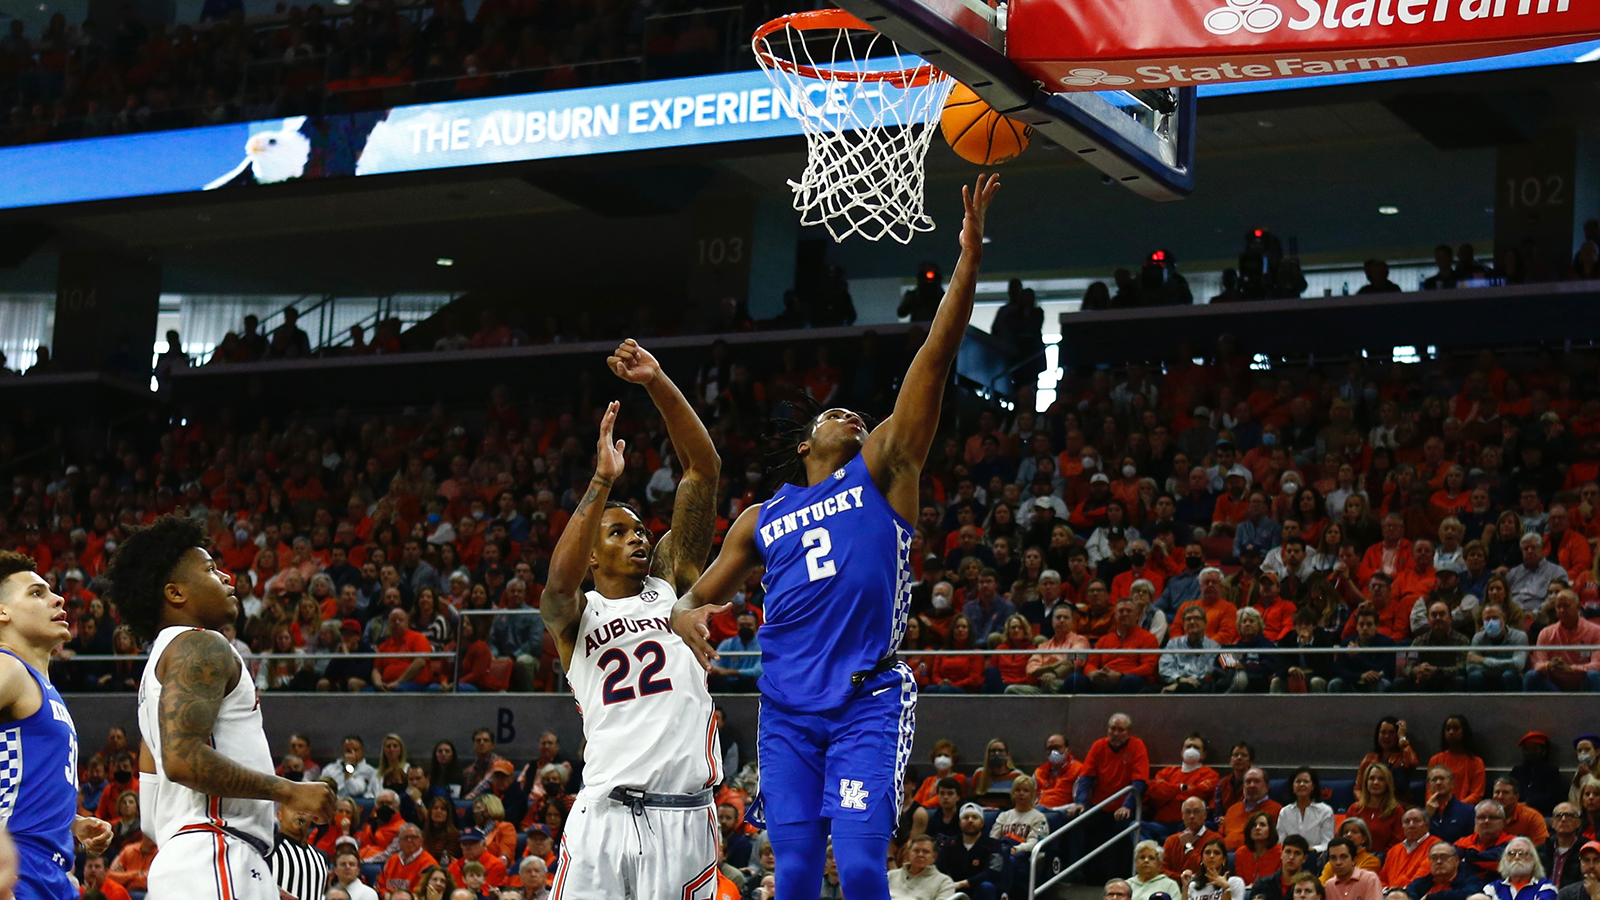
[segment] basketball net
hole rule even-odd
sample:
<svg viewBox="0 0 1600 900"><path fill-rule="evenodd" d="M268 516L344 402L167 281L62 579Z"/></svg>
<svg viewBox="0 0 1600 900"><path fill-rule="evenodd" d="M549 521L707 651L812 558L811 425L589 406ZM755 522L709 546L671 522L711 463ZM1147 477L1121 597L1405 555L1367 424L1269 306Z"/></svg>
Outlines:
<svg viewBox="0 0 1600 900"><path fill-rule="evenodd" d="M925 158L953 80L939 69L908 53L856 17L835 8L792 14L769 22L756 32L751 43L757 59L775 87L775 101L799 120L807 140L807 163L799 181L788 181L803 225L824 225L836 242L855 234L874 241L887 237L906 244L919 232L933 231L934 222L924 211Z"/></svg>

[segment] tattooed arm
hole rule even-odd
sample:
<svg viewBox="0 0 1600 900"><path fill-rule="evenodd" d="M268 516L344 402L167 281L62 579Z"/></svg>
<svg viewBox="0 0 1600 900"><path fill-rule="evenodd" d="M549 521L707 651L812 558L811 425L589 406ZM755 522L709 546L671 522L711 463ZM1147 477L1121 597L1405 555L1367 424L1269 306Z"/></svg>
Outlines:
<svg viewBox="0 0 1600 900"><path fill-rule="evenodd" d="M541 616L547 630L553 635L564 670L569 670L583 610L582 585L590 566L591 557L600 537L603 515L611 486L624 468L624 441L613 439L613 431L620 404L614 401L609 404L601 424L596 460L596 472L553 550L540 607Z"/></svg>
<svg viewBox="0 0 1600 900"><path fill-rule="evenodd" d="M711 550L717 515L716 502L721 460L706 428L686 398L661 368L659 362L633 339L627 339L607 361L619 378L644 386L661 415L675 452L685 469L675 495L672 530L659 541L653 552L651 574L672 582L675 592L681 594L697 581Z"/></svg>
<svg viewBox="0 0 1600 900"><path fill-rule="evenodd" d="M322 823L331 819L335 798L332 790L320 782L298 783L246 767L217 752L209 743L222 700L236 686L242 673L237 657L220 634L196 628L173 639L160 661L156 678L161 682L160 707L161 758L167 779L210 797L271 800Z"/></svg>

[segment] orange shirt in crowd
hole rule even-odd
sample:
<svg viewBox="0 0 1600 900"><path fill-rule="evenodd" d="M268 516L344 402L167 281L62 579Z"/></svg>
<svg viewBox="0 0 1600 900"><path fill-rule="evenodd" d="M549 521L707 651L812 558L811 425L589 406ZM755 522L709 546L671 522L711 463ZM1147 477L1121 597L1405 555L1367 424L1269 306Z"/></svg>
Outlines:
<svg viewBox="0 0 1600 900"><path fill-rule="evenodd" d="M142 839L128 843L123 847L108 871L107 877L129 891L144 891L147 887L147 877L150 866L158 852L153 842Z"/></svg>
<svg viewBox="0 0 1600 900"><path fill-rule="evenodd" d="M931 809L937 806L937 782L943 777L952 777L960 784L960 795L965 798L967 791L967 779L965 775L952 770L948 776L932 775L925 778L914 797L914 801L923 807ZM1045 805L1041 799L1040 804Z"/></svg>
<svg viewBox="0 0 1600 900"><path fill-rule="evenodd" d="M375 820L369 821L360 836L359 854L363 860L368 860L393 846L398 836L399 827L405 822L397 814L386 824L379 825Z"/></svg>
<svg viewBox="0 0 1600 900"><path fill-rule="evenodd" d="M1083 763L1073 758L1069 751L1067 760L1058 768L1047 762L1036 768L1034 775L1038 796L1037 805L1049 808L1064 807L1074 802L1073 795L1075 783L1083 768Z"/></svg>
<svg viewBox="0 0 1600 900"><path fill-rule="evenodd" d="M433 647L425 635L408 628L403 636L393 635L378 646L377 653L432 653ZM376 668L386 683L391 683L400 678L417 659L413 657L395 657L387 658L379 657L376 661ZM422 665L411 680L420 683L427 683L430 669L425 658Z"/></svg>
<svg viewBox="0 0 1600 900"><path fill-rule="evenodd" d="M1079 774L1079 778L1094 778L1094 786L1088 805L1096 805L1135 781L1149 781L1149 768L1147 751L1142 739L1130 736L1120 749L1113 749L1108 738L1101 738L1095 741L1084 759Z"/></svg>
<svg viewBox="0 0 1600 900"><path fill-rule="evenodd" d="M421 849L409 863L403 860L401 853L397 852L386 861L376 883L376 889L385 896L390 892L402 888L409 890L424 870L439 863L427 850Z"/></svg>
<svg viewBox="0 0 1600 900"><path fill-rule="evenodd" d="M1388 850L1382 867L1379 871L1380 880L1386 888L1405 887L1413 881L1430 873L1428 850L1435 844L1439 843L1440 839L1430 834L1425 834L1414 850L1408 850L1403 841L1395 844Z"/></svg>
<svg viewBox="0 0 1600 900"><path fill-rule="evenodd" d="M486 851L475 860L484 866L486 871L485 885L490 886L510 886L519 880L508 879L506 863L499 857ZM455 882L459 885L463 882L462 869L465 859L456 859L450 863L449 871Z"/></svg>
<svg viewBox="0 0 1600 900"><path fill-rule="evenodd" d="M1363 588L1368 584L1372 575L1380 570L1394 577L1400 568L1413 566L1410 541L1402 538L1392 552L1388 550L1382 541L1369 547L1364 554L1358 568L1357 579Z"/></svg>
<svg viewBox="0 0 1600 900"><path fill-rule="evenodd" d="M1527 837L1534 842L1536 846L1542 846L1549 838L1548 826L1544 817L1537 811L1525 804L1518 802L1514 809L1508 810L1505 827L1506 833L1515 836Z"/></svg>
<svg viewBox="0 0 1600 900"><path fill-rule="evenodd" d="M1201 766L1190 772L1184 772L1181 766L1169 766L1159 771L1149 783L1145 795L1146 808L1152 810L1151 817L1153 821L1166 823L1181 821L1181 804L1190 797L1197 797L1209 805L1219 780L1219 774L1209 766Z"/></svg>
<svg viewBox="0 0 1600 900"><path fill-rule="evenodd" d="M131 900L131 896L126 889L116 882L108 877L101 884L98 889L101 895L107 900ZM85 886L80 888L80 896L86 895L89 889Z"/></svg>
<svg viewBox="0 0 1600 900"><path fill-rule="evenodd" d="M1170 877L1181 882L1183 871L1201 871L1201 851L1209 841L1222 839L1222 835L1208 828L1204 828L1192 841L1186 840L1186 833L1182 830L1168 837L1163 844L1163 872Z"/></svg>
<svg viewBox="0 0 1600 900"><path fill-rule="evenodd" d="M1593 559L1592 550L1587 540L1570 526L1562 535L1557 549L1557 562L1569 575L1575 583L1588 573ZM1547 535L1544 540L1544 547L1547 558L1552 551L1552 537Z"/></svg>
<svg viewBox="0 0 1600 900"><path fill-rule="evenodd" d="M1455 778L1455 796L1464 803L1475 804L1485 797L1486 782L1485 767L1482 757L1450 751L1443 751L1433 755L1429 760L1429 767L1441 766L1450 770Z"/></svg>
<svg viewBox="0 0 1600 900"><path fill-rule="evenodd" d="M1219 598L1207 606L1202 599L1191 600L1181 605L1171 620L1181 623L1186 609L1192 605L1199 605L1205 613L1207 621L1206 636L1224 646L1234 643L1238 640L1237 625L1237 606L1225 599Z"/></svg>
<svg viewBox="0 0 1600 900"><path fill-rule="evenodd" d="M1157 672L1159 653L1124 652L1126 653L1098 655L1091 657L1084 667L1085 674L1089 674L1106 667L1123 675L1136 675L1150 682L1154 681ZM1160 648L1154 635L1144 629L1135 627L1125 638L1114 631L1099 639L1095 644L1096 650L1119 649L1132 651L1143 650L1155 651Z"/></svg>
<svg viewBox="0 0 1600 900"><path fill-rule="evenodd" d="M1247 885L1253 885L1259 880L1278 871L1281 867L1281 845L1274 845L1258 855L1243 847L1236 852L1234 871Z"/></svg>
<svg viewBox="0 0 1600 900"><path fill-rule="evenodd" d="M1224 816L1222 824L1223 839L1229 851L1236 851L1243 847L1245 842L1245 827L1248 819L1257 811L1266 811L1275 824L1282 805L1267 797L1260 803L1247 809L1247 804L1242 800L1229 807Z"/></svg>

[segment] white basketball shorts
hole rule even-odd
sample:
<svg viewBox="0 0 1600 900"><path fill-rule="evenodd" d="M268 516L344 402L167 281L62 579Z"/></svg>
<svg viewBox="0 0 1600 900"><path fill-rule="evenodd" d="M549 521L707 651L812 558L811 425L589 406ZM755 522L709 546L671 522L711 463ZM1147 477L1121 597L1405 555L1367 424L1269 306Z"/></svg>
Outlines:
<svg viewBox="0 0 1600 900"><path fill-rule="evenodd" d="M716 896L719 831L714 805L686 809L646 807L637 816L633 809L606 796L583 793L573 807L558 854L558 862L552 900L710 900Z"/></svg>

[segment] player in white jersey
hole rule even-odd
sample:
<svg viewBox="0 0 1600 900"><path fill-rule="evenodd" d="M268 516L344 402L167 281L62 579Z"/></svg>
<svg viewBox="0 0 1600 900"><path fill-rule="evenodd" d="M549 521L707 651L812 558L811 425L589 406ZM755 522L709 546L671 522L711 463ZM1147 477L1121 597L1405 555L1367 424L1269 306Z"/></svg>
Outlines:
<svg viewBox="0 0 1600 900"><path fill-rule="evenodd" d="M219 630L239 615L231 579L219 570L207 548L207 534L197 521L169 515L124 540L111 564L112 595L126 622L141 639L153 641L139 690L138 715L146 752L140 752L144 795L140 827L155 839L160 850L149 872L147 900L278 900L278 891L265 859L272 845L277 804L323 822L333 814L334 793L322 782L299 783L278 777L265 736L255 689L237 652Z"/></svg>
<svg viewBox="0 0 1600 900"><path fill-rule="evenodd" d="M579 703L586 737L584 786L565 829L554 889L555 900L659 900L706 900L716 893L718 832L712 789L721 779L720 748L706 676L692 652L672 630L670 614L679 592L695 582L709 554L716 520L715 499L721 463L710 437L691 406L649 353L630 338L607 361L617 376L645 387L660 412L684 472L675 497L673 527L652 550L650 533L637 513L625 505L607 503L611 484L624 470L624 441L612 439L619 403L610 403L601 425L596 472L553 552L540 609ZM592 575L595 590L579 593L586 576ZM707 607L708 615L726 607Z"/></svg>

